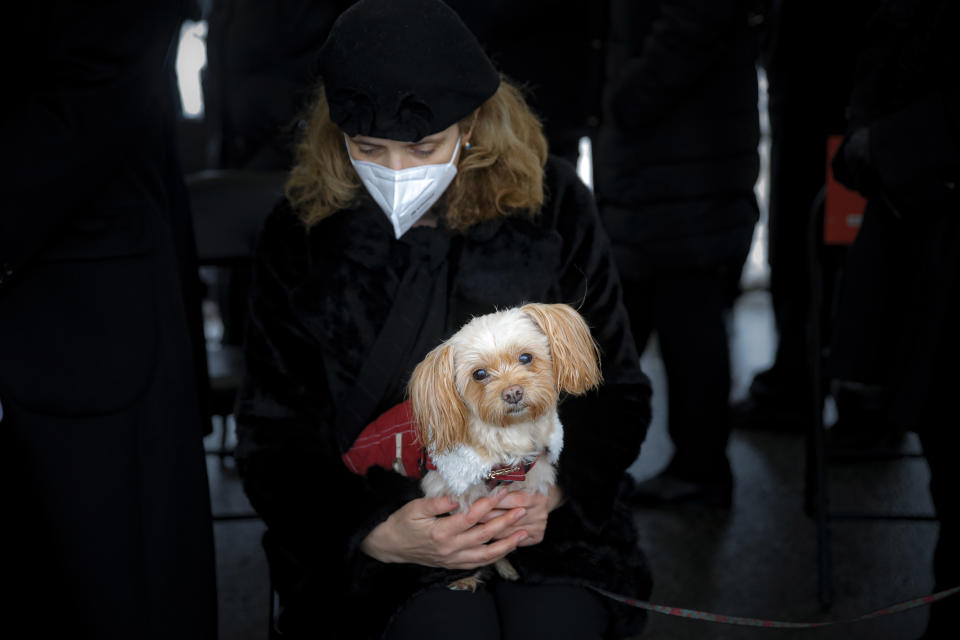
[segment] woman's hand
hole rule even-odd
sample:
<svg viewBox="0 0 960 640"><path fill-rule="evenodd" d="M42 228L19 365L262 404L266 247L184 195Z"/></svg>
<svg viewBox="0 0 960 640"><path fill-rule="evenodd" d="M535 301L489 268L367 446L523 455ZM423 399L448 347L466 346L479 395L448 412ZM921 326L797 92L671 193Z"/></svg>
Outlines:
<svg viewBox="0 0 960 640"><path fill-rule="evenodd" d="M519 531L526 531L528 535L518 546L528 546L536 544L542 541L545 534L549 513L560 505L563 501L562 492L556 485L551 485L548 494L534 493L522 491L513 491L508 493L499 502L498 507L488 512L485 518L491 520L501 516L511 509L522 508L526 510L526 515L511 526L506 528L498 537L507 537Z"/></svg>
<svg viewBox="0 0 960 640"><path fill-rule="evenodd" d="M422 498L411 501L393 513L364 539L360 548L368 555L383 562L403 562L450 569L472 569L490 564L502 558L512 551L528 537L527 531L514 526L527 515L526 508L507 506L500 503L511 495L500 493L476 501L466 512L440 517L456 508L458 503L446 497ZM489 516L496 509L497 515Z"/></svg>

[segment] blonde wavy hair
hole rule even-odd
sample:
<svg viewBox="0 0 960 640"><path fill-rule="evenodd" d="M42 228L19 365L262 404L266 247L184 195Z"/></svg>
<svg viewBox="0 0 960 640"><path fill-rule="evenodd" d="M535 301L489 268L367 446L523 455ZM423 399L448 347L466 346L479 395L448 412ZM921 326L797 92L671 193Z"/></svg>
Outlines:
<svg viewBox="0 0 960 640"><path fill-rule="evenodd" d="M482 221L519 214L537 215L544 201L543 177L547 154L547 145L540 122L528 106L520 90L504 77L496 93L480 107L475 122L472 113L458 123L461 131L472 130L470 150L461 150L456 178L444 194L446 226L461 232ZM337 211L355 206L365 196L365 190L349 159L342 132L330 119L328 106L322 86L308 113L306 129L296 148L296 162L285 184L285 195L308 228Z"/></svg>

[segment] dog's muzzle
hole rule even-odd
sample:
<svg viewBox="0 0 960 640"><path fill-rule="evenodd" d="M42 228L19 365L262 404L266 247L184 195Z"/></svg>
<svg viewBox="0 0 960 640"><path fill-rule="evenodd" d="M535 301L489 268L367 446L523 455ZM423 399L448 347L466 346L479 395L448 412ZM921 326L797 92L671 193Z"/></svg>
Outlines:
<svg viewBox="0 0 960 640"><path fill-rule="evenodd" d="M501 397L508 405L518 405L523 400L524 394L524 388L519 385L512 385L501 391Z"/></svg>

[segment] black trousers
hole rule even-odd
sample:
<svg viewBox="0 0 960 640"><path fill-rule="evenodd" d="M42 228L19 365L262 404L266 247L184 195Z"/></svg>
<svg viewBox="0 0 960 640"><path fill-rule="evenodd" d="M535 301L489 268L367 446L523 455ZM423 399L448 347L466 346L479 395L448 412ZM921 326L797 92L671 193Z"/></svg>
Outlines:
<svg viewBox="0 0 960 640"><path fill-rule="evenodd" d="M386 640L445 640L452 637L461 640L524 640L570 638L587 640L604 638L608 627L608 615L600 596L582 587L559 585L534 585L495 581L481 587L476 593L452 591L442 586L433 588L411 599L398 613L385 634Z"/></svg>
<svg viewBox="0 0 960 640"><path fill-rule="evenodd" d="M938 591L960 586L960 504L956 496L956 488L960 482L960 467L957 463L956 442L960 421L956 414L956 394L960 384L960 283L960 266L956 270L942 329L931 382L929 403L918 431L930 472L930 493L939 522L938 537L933 557L934 589ZM928 629L924 638L935 639L956 637L957 627L955 612L957 605L955 596L948 600L932 605Z"/></svg>
<svg viewBox="0 0 960 640"><path fill-rule="evenodd" d="M624 300L631 318L631 326L638 348L642 351L653 333L657 334L668 385L668 430L676 449L670 470L691 479L718 480L731 475L726 453L726 447L730 432L729 412L730 376L730 359L725 317L729 308L731 269L717 268L655 271L647 279L623 278Z"/></svg>

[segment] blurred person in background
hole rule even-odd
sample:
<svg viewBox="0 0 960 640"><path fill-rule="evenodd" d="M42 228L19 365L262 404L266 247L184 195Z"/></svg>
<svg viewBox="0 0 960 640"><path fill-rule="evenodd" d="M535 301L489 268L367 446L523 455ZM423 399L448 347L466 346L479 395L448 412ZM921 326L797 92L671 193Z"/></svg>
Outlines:
<svg viewBox="0 0 960 640"><path fill-rule="evenodd" d="M810 296L814 286L823 288L823 300L831 299L847 247L841 245L819 246L817 254L822 281L811 282L811 208L826 179L827 135L842 134L845 128L845 112L852 85L855 61L866 21L878 0L853 0L837 3L821 0L771 0L762 32L760 63L766 73L770 124L770 158L767 257L777 342L773 364L753 377L746 396L732 406L733 427L789 433L807 433L812 427L814 397L810 373L811 355L807 335L812 312ZM870 420L863 403L846 393L837 401L845 406L845 422L851 430ZM828 309L818 319L826 336L832 320ZM830 429L833 437L845 428Z"/></svg>
<svg viewBox="0 0 960 640"><path fill-rule="evenodd" d="M838 180L868 198L862 225L847 256L837 302L836 327L828 370L832 380L852 386L877 390L883 419L871 425L881 431L889 424L918 433L930 471L930 492L940 525L933 563L936 591L960 586L960 512L954 491L959 483L954 443L958 426L955 397L960 381L960 216L960 48L956 30L960 20L960 5L953 0L883 0L868 22L849 105L846 136L831 165ZM933 604L925 638L954 638L957 627L948 602Z"/></svg>
<svg viewBox="0 0 960 640"><path fill-rule="evenodd" d="M728 508L732 500L733 476L725 451L729 433L730 359L725 317L738 291L741 271L749 249L759 212L754 190L759 168L758 86L756 72L758 12L741 0L614 0L611 5L605 112L595 149L594 184L602 219L612 239L633 332L641 351L656 333L668 383L668 430L676 450L671 461L658 475L638 485L634 498L639 505L658 505L691 501Z"/></svg>
<svg viewBox="0 0 960 640"><path fill-rule="evenodd" d="M193 14L189 3L154 1L148 3L56 2L17 7L9 24L22 34L29 48L7 52L8 83L16 90L7 97L1 128L5 153L0 220L0 481L5 500L4 618L29 628L31 636L128 640L132 638L216 639L216 599L212 525L202 439L205 427L198 377L205 367L191 221L174 141L178 102L171 68L181 23Z"/></svg>

